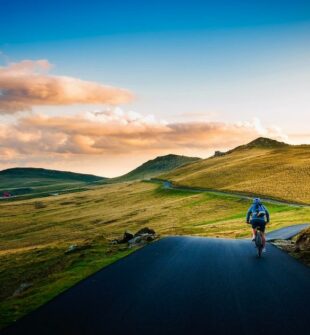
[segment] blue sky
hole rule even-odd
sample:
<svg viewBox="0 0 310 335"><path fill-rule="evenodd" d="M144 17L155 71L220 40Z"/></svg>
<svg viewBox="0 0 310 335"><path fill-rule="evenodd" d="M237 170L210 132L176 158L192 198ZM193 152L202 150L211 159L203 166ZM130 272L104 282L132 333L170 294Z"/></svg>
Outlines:
<svg viewBox="0 0 310 335"><path fill-rule="evenodd" d="M273 127L280 128L290 142L310 141L309 127L310 53L310 1L304 1L134 1L11 1L0 0L2 17L0 21L0 65L5 66L11 62L20 62L26 59L32 60L45 59L54 65L50 71L51 75L68 76L123 88L133 92L135 99L121 107L126 111L132 110L144 116L151 114L156 118L171 123L186 122L224 122L231 123L259 121L263 128ZM101 109L100 105L77 105L62 106L33 106L34 112L42 112L48 115L70 115L90 109ZM15 114L11 116L4 115L3 120L15 118ZM207 151L202 151L200 155L207 155Z"/></svg>
<svg viewBox="0 0 310 335"><path fill-rule="evenodd" d="M196 31L220 29L250 28L271 25L285 25L309 21L310 1L303 0L289 1L285 0L235 1L224 0L214 1L179 1L93 1L55 0L51 1L29 0L25 1L1 0L2 17L0 27L5 33L1 38L1 42L19 43L30 42L40 42L50 40L61 40L75 38L85 38L110 35L152 32L183 31Z"/></svg>

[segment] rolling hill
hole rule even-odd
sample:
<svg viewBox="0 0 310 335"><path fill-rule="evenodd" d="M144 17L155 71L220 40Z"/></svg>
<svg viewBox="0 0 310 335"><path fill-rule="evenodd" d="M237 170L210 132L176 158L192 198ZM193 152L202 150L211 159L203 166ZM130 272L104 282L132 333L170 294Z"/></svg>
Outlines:
<svg viewBox="0 0 310 335"><path fill-rule="evenodd" d="M101 184L121 182L132 181L142 179L146 179L157 176L162 173L170 171L177 167L200 160L200 158L175 155L169 153L169 155L158 157L152 160L146 162L132 171L122 176L114 178L105 178L89 174L85 174L39 168L13 168L0 171L0 197L5 192L9 192L12 196L31 195L37 194L44 195L48 195L53 193L73 191L85 189L88 184Z"/></svg>
<svg viewBox="0 0 310 335"><path fill-rule="evenodd" d="M133 180L146 179L158 176L162 173L167 172L181 166L201 160L200 158L183 156L179 155L169 154L170 155L160 156L152 160L150 160L128 173L122 176L116 178L112 178L111 181L114 182L132 181Z"/></svg>
<svg viewBox="0 0 310 335"><path fill-rule="evenodd" d="M76 187L81 187L94 182L107 180L104 178L87 174L82 174L64 171L53 170L38 168L13 168L0 171L0 195L5 191L9 192L12 196L38 193L62 191L68 189Z"/></svg>
<svg viewBox="0 0 310 335"><path fill-rule="evenodd" d="M310 145L291 145L266 138L261 137L245 145L240 146L221 155L198 161L180 168L168 173L161 175L160 178L170 180L173 184L218 190L237 192L303 203L310 204Z"/></svg>

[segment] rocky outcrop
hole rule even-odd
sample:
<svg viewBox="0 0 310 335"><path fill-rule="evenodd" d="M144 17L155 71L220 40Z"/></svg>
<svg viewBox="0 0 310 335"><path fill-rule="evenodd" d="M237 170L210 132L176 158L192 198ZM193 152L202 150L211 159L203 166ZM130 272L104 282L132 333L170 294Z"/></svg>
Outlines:
<svg viewBox="0 0 310 335"><path fill-rule="evenodd" d="M132 232L126 231L125 231L122 239L118 240L116 240L118 244L119 243L126 243L134 237L134 234L130 233Z"/></svg>
<svg viewBox="0 0 310 335"><path fill-rule="evenodd" d="M214 156L215 157L223 156L226 154L223 152L219 151L215 151Z"/></svg>
<svg viewBox="0 0 310 335"><path fill-rule="evenodd" d="M136 233L135 234L134 236L136 237L137 236L141 236L147 234L151 235L155 235L155 231L154 230L147 227L145 227L141 229Z"/></svg>
<svg viewBox="0 0 310 335"><path fill-rule="evenodd" d="M131 232L125 231L125 232L122 239L114 240L111 242L114 244L124 243L128 243L129 248L130 247L139 246L145 244L154 240L158 237L153 229L147 228L149 227L144 227L134 234L130 233Z"/></svg>

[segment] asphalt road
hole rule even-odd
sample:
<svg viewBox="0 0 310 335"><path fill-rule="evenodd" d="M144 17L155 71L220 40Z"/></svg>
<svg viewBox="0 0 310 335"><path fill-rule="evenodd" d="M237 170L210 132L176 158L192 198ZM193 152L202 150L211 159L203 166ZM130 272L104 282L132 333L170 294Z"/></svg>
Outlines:
<svg viewBox="0 0 310 335"><path fill-rule="evenodd" d="M266 234L267 241L272 241L278 239L282 239L284 240L289 239L293 237L299 233L302 230L310 226L310 224L309 223L305 223L303 224L299 224L287 227L282 228L277 230L272 231ZM268 225L267 228L268 230Z"/></svg>
<svg viewBox="0 0 310 335"><path fill-rule="evenodd" d="M230 240L193 237L169 237L151 244L98 272L21 320L2 333L7 334L67 334L109 334L113 335L134 334L205 334L243 334L248 335L261 334L307 334L310 328L310 269L303 265L272 245L268 245L267 252L262 259L258 259L252 242L245 240Z"/></svg>

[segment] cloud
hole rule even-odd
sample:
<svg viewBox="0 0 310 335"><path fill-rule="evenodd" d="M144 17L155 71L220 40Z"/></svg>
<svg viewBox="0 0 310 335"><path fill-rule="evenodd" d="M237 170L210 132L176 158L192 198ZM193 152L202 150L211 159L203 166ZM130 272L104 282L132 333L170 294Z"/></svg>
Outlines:
<svg viewBox="0 0 310 335"><path fill-rule="evenodd" d="M25 60L18 63L11 63L6 67L0 67L0 113L5 114L13 113L19 111L27 111L31 110L33 106L54 105L93 104L103 104L116 105L129 102L133 98L131 93L126 90L102 85L98 83L86 81L76 78L64 76L54 76L47 73L53 66L46 60L39 60L35 61Z"/></svg>
<svg viewBox="0 0 310 335"><path fill-rule="evenodd" d="M110 157L120 155L139 155L149 153L160 154L168 152L189 153L199 152L203 155L217 149L228 149L247 142L261 135L283 140L284 136L279 129L263 127L258 121L234 123L212 122L168 123L163 120L158 120L152 115L144 116L134 112L125 112L119 108L111 108L101 111L89 112L72 116L46 116L38 114L27 115L18 119L16 123L0 127L0 158L16 156L46 156L50 154L65 156L87 155L91 156L98 155L105 155Z"/></svg>

